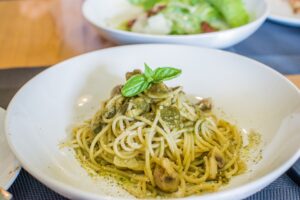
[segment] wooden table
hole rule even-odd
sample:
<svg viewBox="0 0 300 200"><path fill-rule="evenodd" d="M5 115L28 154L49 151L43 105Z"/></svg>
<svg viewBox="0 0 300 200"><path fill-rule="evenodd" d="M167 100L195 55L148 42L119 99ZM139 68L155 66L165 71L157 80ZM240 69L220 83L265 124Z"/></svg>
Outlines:
<svg viewBox="0 0 300 200"><path fill-rule="evenodd" d="M50 66L68 58L94 50L114 46L114 44L100 37L96 30L84 19L81 13L81 6L84 0L0 0L0 69L22 68ZM294 82L300 86L300 75L288 76Z"/></svg>
<svg viewBox="0 0 300 200"><path fill-rule="evenodd" d="M83 0L0 0L0 68L8 68L49 66L66 59L86 52L111 46L114 44L107 41L99 36L95 28L85 21L81 13L81 7Z"/></svg>

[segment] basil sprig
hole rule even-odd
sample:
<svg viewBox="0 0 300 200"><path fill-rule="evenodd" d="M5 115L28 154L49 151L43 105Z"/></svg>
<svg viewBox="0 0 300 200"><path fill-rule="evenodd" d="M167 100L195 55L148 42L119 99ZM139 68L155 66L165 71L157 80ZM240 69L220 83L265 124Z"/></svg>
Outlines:
<svg viewBox="0 0 300 200"><path fill-rule="evenodd" d="M157 83L168 80L172 79L180 75L182 71L179 69L174 68L170 67L160 67L154 70L152 70L146 63L145 65L144 74L138 74L131 77L130 78L125 84L122 88L121 91L122 95L126 97L132 97L148 89L153 83Z"/></svg>

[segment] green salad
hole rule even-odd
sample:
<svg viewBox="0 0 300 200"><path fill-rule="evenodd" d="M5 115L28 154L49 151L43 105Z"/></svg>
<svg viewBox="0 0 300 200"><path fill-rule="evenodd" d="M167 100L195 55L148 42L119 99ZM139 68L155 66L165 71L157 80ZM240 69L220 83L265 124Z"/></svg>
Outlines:
<svg viewBox="0 0 300 200"><path fill-rule="evenodd" d="M144 12L135 17L120 24L118 29L135 32L162 35L173 35L194 34L212 32L218 31L241 26L249 22L249 15L246 10L242 0L129 0L130 3L134 5L142 8Z"/></svg>

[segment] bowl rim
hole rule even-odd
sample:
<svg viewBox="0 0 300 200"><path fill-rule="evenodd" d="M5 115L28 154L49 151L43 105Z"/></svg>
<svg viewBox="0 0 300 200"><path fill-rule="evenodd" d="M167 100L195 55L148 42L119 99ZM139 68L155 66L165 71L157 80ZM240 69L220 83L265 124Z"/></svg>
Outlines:
<svg viewBox="0 0 300 200"><path fill-rule="evenodd" d="M12 158L13 158L13 163L16 165L12 168L9 168L9 170L11 170L10 178L2 185L5 190L8 190L14 182L18 176L21 170L21 166L19 162L16 158L11 149L10 148L8 154L6 154L7 157ZM8 149L9 148L8 141L7 143L7 138L5 132L5 121L6 111L4 108L0 107L0 118L3 120L0 120L1 125L3 129L0 129L0 137L5 137L5 141L4 139L3 142L0 142L0 145L5 145ZM0 151L2 148L2 150L4 149L0 146ZM6 173L4 177L6 177L7 174Z"/></svg>
<svg viewBox="0 0 300 200"><path fill-rule="evenodd" d="M290 13L291 11L292 15L287 15L283 13L276 13L272 8L272 6L269 6L269 11L268 19L274 22L282 24L288 26L300 27L300 15L296 14L295 15L291 9ZM266 0L269 5L271 1L270 0Z"/></svg>
<svg viewBox="0 0 300 200"><path fill-rule="evenodd" d="M275 22L288 26L300 27L300 18L295 18L293 17L280 15L276 14L272 14L272 13L271 11L268 17L268 19L274 22Z"/></svg>
<svg viewBox="0 0 300 200"><path fill-rule="evenodd" d="M208 33L189 34L185 35L158 35L146 33L141 33L126 31L114 28L100 24L98 24L93 20L89 17L87 10L90 3L91 2L95 0L86 0L82 5L81 10L85 19L94 26L106 31L112 32L117 34L135 37L144 38L166 39L177 39L190 38L209 37L213 37L219 35L220 33L224 34L236 31L239 31L245 28L248 28L255 25L260 23L266 20L270 13L270 11L269 4L265 1L267 0L261 0L261 2L265 9L264 10L261 16L258 17L248 23L241 26L219 31Z"/></svg>
<svg viewBox="0 0 300 200"><path fill-rule="evenodd" d="M94 51L83 54L67 59L48 68L35 76L21 87L17 93L14 96L8 106L4 122L5 122L5 134L9 145L12 151L19 161L24 169L45 185L65 197L78 197L88 199L97 199L101 198L108 199L116 199L123 200L127 198L122 197L118 198L106 195L97 194L95 193L82 190L70 185L57 180L51 176L45 175L40 172L39 168L32 166L28 160L24 159L21 153L17 149L13 143L9 124L11 116L11 112L18 97L20 92L25 88L29 87L35 80L53 70L56 70L67 66L66 64L72 60L92 54L98 54L104 51L110 51L114 49L127 48L131 48L147 46L158 48L160 47L177 48L185 47L190 48L194 48L194 50L198 50L213 51L229 55L233 55L253 63L275 75L280 79L285 82L298 93L300 100L300 90L291 81L275 70L260 62L238 54L222 50L200 47L179 44L135 44L133 45L126 45L108 48ZM244 197L246 197L262 189L280 176L297 161L300 156L300 146L297 151L280 166L265 175L236 187L231 189L219 191L201 195L191 196L175 199L182 200L192 200L209 198L218 199L229 197L243 193Z"/></svg>

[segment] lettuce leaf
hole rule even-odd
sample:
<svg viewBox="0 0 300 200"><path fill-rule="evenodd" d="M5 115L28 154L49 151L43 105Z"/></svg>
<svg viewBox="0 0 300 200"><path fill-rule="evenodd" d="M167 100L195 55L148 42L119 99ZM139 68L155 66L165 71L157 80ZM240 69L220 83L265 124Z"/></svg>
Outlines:
<svg viewBox="0 0 300 200"><path fill-rule="evenodd" d="M204 21L208 22L215 19L221 19L222 17L220 13L213 7L209 4L207 2L203 1L203 2L194 5L194 6L191 13L193 15L197 18L200 20L198 21Z"/></svg>
<svg viewBox="0 0 300 200"><path fill-rule="evenodd" d="M194 34L202 32L201 27L202 22L206 22L218 30L222 30L227 29L231 27L235 27L240 26L249 22L249 17L247 12L244 7L242 0L129 0L132 4L143 7L146 11L151 9L158 4L161 5L166 5L166 8L160 11L159 13L163 14L166 19L172 22L172 29L171 34Z"/></svg>
<svg viewBox="0 0 300 200"><path fill-rule="evenodd" d="M229 27L224 20L220 12L214 7L210 4L203 0L170 0L170 1L166 8L163 12L166 17L173 22L172 34L193 34L202 32L201 27L201 22L207 22L215 28L219 30L223 30Z"/></svg>
<svg viewBox="0 0 300 200"><path fill-rule="evenodd" d="M167 8L162 11L166 18L170 20L173 24L171 34L192 34L199 33L200 31L200 26L199 19L191 14L189 5L178 0L173 0L172 2L168 4Z"/></svg>
<svg viewBox="0 0 300 200"><path fill-rule="evenodd" d="M232 27L237 27L248 23L249 21L249 16L246 10L242 1L243 0L207 0L207 2L208 2L220 11L220 12L224 17L227 23Z"/></svg>

